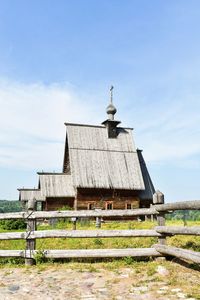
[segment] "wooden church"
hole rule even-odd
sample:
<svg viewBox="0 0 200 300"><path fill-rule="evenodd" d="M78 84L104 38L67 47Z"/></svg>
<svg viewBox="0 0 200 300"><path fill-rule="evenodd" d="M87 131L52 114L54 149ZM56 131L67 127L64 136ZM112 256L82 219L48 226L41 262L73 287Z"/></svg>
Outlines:
<svg viewBox="0 0 200 300"><path fill-rule="evenodd" d="M113 104L112 97L112 88L110 103L107 108L107 118L100 126L79 124L65 123L66 129L66 136L63 165L63 169L61 173L52 173L38 172L39 180L37 189L19 189L19 200L24 202L33 199L42 204L42 210L58 210L64 207L79 210L91 210L96 208L107 209L131 209L141 207L149 207L153 202L154 187L146 166L141 150L136 149L133 137L133 129L129 128L119 127L120 121L115 120L116 109Z"/></svg>

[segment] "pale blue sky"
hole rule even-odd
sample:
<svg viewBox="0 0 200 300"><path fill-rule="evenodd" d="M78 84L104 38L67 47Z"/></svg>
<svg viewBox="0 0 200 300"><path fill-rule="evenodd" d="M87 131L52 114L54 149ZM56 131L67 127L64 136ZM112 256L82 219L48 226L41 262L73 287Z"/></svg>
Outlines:
<svg viewBox="0 0 200 300"><path fill-rule="evenodd" d="M64 122L77 122L98 124L105 119L105 108L109 99L108 91L111 84L115 86L114 101L118 109L117 118L121 120L123 125L134 127L134 134L137 147L143 150L155 187L165 193L167 201L200 199L199 185L200 177L200 57L200 2L193 0L150 0L105 0L56 0L0 0L0 178L0 199L18 199L17 187L32 187L37 186L36 170L61 171L62 164L65 134Z"/></svg>

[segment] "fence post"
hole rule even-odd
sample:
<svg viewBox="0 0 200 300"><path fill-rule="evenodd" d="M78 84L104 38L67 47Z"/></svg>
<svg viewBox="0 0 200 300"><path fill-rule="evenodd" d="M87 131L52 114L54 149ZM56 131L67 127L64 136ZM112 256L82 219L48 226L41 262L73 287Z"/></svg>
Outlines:
<svg viewBox="0 0 200 300"><path fill-rule="evenodd" d="M154 193L153 198L153 203L156 204L164 204L164 194L158 190ZM158 226L165 226L165 213L161 212L160 211L158 217L157 215L157 220ZM164 234L162 237L158 238L158 242L162 245L166 244L166 237Z"/></svg>
<svg viewBox="0 0 200 300"><path fill-rule="evenodd" d="M150 216L151 222L154 222L154 215L152 215ZM153 204L150 204L150 208L153 208Z"/></svg>
<svg viewBox="0 0 200 300"><path fill-rule="evenodd" d="M101 217L96 217L96 228L101 228ZM101 211L101 209L95 209L95 211Z"/></svg>
<svg viewBox="0 0 200 300"><path fill-rule="evenodd" d="M25 257L25 265L26 265L30 266L35 264L35 260L32 256L32 250L35 250L36 248L36 240L34 239L28 239L28 238L31 233L32 232L36 230L36 220L34 219L29 219L34 211L35 211L36 205L36 200L34 199L28 201L27 212L28 212L27 223L27 235L26 244L26 248L25 255L28 251L30 254L30 258L26 258L26 254Z"/></svg>
<svg viewBox="0 0 200 300"><path fill-rule="evenodd" d="M71 220L73 225L72 230L76 230L76 226L77 218L76 217L72 217Z"/></svg>

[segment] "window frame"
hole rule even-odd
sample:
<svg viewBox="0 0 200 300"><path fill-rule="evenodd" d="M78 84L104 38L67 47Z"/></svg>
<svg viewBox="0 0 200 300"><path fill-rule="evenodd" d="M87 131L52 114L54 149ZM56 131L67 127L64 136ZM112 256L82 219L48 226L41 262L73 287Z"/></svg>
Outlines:
<svg viewBox="0 0 200 300"><path fill-rule="evenodd" d="M106 210L113 210L113 201L109 201L107 202L106 203ZM111 205L111 209L110 207Z"/></svg>
<svg viewBox="0 0 200 300"><path fill-rule="evenodd" d="M95 202L89 202L87 206L87 209L90 210L94 210L95 208ZM90 207L91 207L91 208L90 209Z"/></svg>
<svg viewBox="0 0 200 300"><path fill-rule="evenodd" d="M127 202L125 206L125 210L126 209L132 209L132 203L128 202ZM128 208L129 204L131 206Z"/></svg>

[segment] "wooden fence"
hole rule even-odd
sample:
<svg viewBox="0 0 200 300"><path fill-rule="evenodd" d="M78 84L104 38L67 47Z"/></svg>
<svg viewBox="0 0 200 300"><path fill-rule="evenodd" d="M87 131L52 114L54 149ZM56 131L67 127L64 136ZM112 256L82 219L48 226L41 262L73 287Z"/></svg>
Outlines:
<svg viewBox="0 0 200 300"><path fill-rule="evenodd" d="M189 227L173 226L165 226L165 214L170 213L176 210L200 210L200 201L186 201L177 203L163 204L156 204L148 208L121 210L67 211L34 211L29 209L27 212L5 213L0 213L0 220L13 219L22 219L27 220L27 232L6 232L0 233L0 240L11 240L22 239L26 240L26 250L0 250L0 257L20 257L25 258L25 263L31 265L35 262L34 257L38 252L36 249L36 240L46 238L87 238L130 237L158 237L158 243L150 248L107 249L91 249L69 250L44 250L43 255L47 258L98 258L121 257L161 257L172 256L191 261L196 263L200 263L200 253L194 251L177 248L166 245L166 237L176 235L200 235L200 226ZM37 220L46 219L73 218L74 222L78 218L96 218L98 228L101 224L100 219L106 217L128 217L145 216L155 216L158 224L154 229L148 230L103 230L99 228L95 230L64 230L37 230L36 226Z"/></svg>

